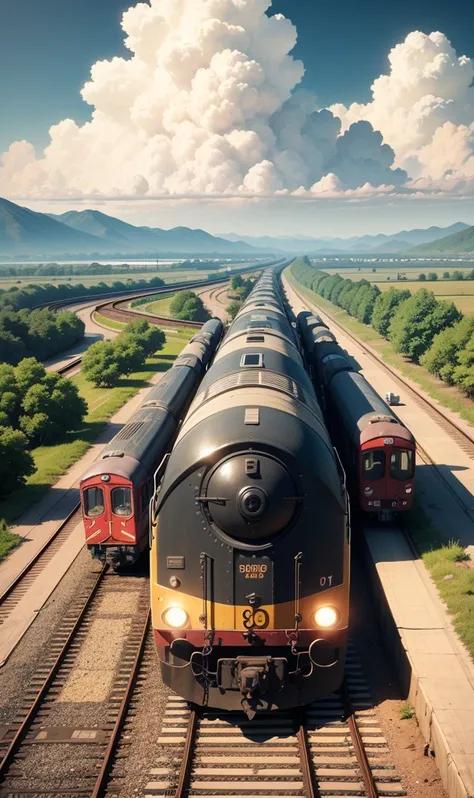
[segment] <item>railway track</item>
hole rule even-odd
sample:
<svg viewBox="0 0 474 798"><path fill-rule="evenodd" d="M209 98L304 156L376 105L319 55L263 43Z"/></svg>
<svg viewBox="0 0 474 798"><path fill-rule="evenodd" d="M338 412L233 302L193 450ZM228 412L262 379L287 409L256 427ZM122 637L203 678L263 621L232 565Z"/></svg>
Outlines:
<svg viewBox="0 0 474 798"><path fill-rule="evenodd" d="M150 617L148 594L148 579L142 577L138 589L130 597L136 604L130 624L122 642L122 648L107 695L101 702L99 716L96 702L89 724L82 705L87 704L87 679L82 688L85 694L74 706L75 710L68 725L61 723L61 698L68 686L74 690L76 668L84 667L85 648L94 640L94 627L106 607L114 604L114 593L123 598L119 577L109 571L107 565L99 572L88 574L78 597L49 643L47 660L37 671L25 693L23 705L12 723L0 729L0 798L28 795L47 796L74 795L86 798L99 798L109 791L112 796L118 792L120 779L116 775L110 780L117 754L124 755L122 736L133 695L139 684L141 666L149 631ZM72 758L80 757L81 767L70 768L67 753L72 750ZM88 700L94 704L94 684L100 674L96 672L88 687L93 692ZM48 764L42 765L43 756L59 764L53 773ZM112 635L108 643L113 647L119 644Z"/></svg>
<svg viewBox="0 0 474 798"><path fill-rule="evenodd" d="M381 730L356 651L350 647L347 659L345 684L341 692L316 702L302 710L263 713L250 722L242 713L196 712L177 696L170 697L166 708L161 738L162 755L151 773L151 780L144 791L146 796L173 796L177 798L192 798L199 796L246 798L254 796L304 796L310 798L317 796L360 796L366 798L381 796L402 796L406 794L391 759L388 744Z"/></svg>
<svg viewBox="0 0 474 798"><path fill-rule="evenodd" d="M65 544L80 521L80 505L78 503L64 521L45 542L41 548L31 559L0 596L0 626L6 621L11 613L58 551Z"/></svg>

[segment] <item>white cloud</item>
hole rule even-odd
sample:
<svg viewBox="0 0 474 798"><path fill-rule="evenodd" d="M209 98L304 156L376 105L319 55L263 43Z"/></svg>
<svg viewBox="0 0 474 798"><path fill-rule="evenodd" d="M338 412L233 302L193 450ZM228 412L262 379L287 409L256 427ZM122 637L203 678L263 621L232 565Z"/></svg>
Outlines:
<svg viewBox="0 0 474 798"><path fill-rule="evenodd" d="M290 55L297 39L296 28L282 15L266 16L271 0L154 0L139 3L123 14L122 25L130 57L95 63L81 96L93 109L91 121L81 126L69 118L50 128L51 141L42 156L37 159L30 144L16 142L3 157L0 168L0 193L13 197L100 196L282 196L300 189L307 190L329 173L336 173L342 191L363 186L368 181L375 186L387 183L398 184L405 176L391 169L393 154L369 125L353 127L341 137L341 122L328 110L318 110L314 97L297 89L305 70L303 64Z"/></svg>
<svg viewBox="0 0 474 798"><path fill-rule="evenodd" d="M266 16L272 0L151 0L139 3L124 13L122 24L130 57L95 63L81 96L93 108L91 121L81 125L68 118L50 128L50 144L39 158L29 142L15 142L0 159L0 193L14 198L91 197L228 197L361 198L394 192L401 195L474 194L474 68L470 58L458 57L444 34L413 32L389 53L390 71L373 82L371 103L318 109L314 96L298 88L305 66L290 55L297 38L295 26L282 15Z"/></svg>
<svg viewBox="0 0 474 798"><path fill-rule="evenodd" d="M406 169L411 177L429 180L446 180L446 189L453 188L457 179L474 178L472 160L474 154L473 137L474 101L474 66L472 60L463 55L459 57L444 34L435 31L429 35L416 31L409 34L404 41L393 48L389 54L390 72L377 78L372 85L372 101L364 105L355 103L347 108L342 105L330 106L333 113L342 119L344 128L359 120L366 120L382 133L384 141L392 147L396 155L396 165Z"/></svg>

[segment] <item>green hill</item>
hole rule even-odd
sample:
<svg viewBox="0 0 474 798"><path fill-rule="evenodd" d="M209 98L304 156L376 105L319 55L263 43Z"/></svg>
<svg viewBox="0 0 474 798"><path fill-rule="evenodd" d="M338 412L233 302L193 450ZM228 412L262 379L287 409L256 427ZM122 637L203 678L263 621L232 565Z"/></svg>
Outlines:
<svg viewBox="0 0 474 798"><path fill-rule="evenodd" d="M429 256L457 254L474 254L474 225L462 231L437 240L431 243L419 245L404 252L404 255L415 256L421 256L425 255Z"/></svg>

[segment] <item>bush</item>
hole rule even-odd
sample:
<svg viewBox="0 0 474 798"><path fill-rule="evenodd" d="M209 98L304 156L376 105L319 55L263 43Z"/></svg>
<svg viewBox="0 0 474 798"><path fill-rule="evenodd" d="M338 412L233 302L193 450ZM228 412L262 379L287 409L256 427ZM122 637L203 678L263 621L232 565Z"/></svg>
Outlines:
<svg viewBox="0 0 474 798"><path fill-rule="evenodd" d="M411 296L409 290L402 290L391 287L388 291L381 293L377 298L375 302L372 317L372 324L375 330L385 337L387 337L390 323L395 312L399 305Z"/></svg>
<svg viewBox="0 0 474 798"><path fill-rule="evenodd" d="M474 333L474 317L469 316L463 318L451 327L445 329L434 337L432 345L426 353L421 358L420 363L428 369L431 373L436 375L451 384L453 383L453 374L454 370L459 364L458 357Z"/></svg>
<svg viewBox="0 0 474 798"><path fill-rule="evenodd" d="M5 496L25 483L27 477L34 473L35 467L33 459L28 450L28 439L24 433L11 427L2 427L0 430L0 496Z"/></svg>
<svg viewBox="0 0 474 798"><path fill-rule="evenodd" d="M241 308L241 304L234 302L227 306L226 311L229 315L232 320L235 319Z"/></svg>
<svg viewBox="0 0 474 798"><path fill-rule="evenodd" d="M201 299L193 291L181 291L175 296L170 305L170 311L172 316L176 319L194 321L204 321L209 320L210 316Z"/></svg>
<svg viewBox="0 0 474 798"><path fill-rule="evenodd" d="M121 377L138 370L144 363L147 357L162 349L166 340L164 332L155 325L151 325L144 319L134 321L128 324L120 335L112 341L99 342L91 346L84 357L82 363L82 370L86 380L93 383L97 387L112 387L118 384Z"/></svg>
<svg viewBox="0 0 474 798"><path fill-rule="evenodd" d="M460 320L462 316L453 303L437 301L433 293L425 289L420 289L399 306L392 319L389 329L389 338L397 352L409 356L414 362L418 363L421 357L431 346L435 335Z"/></svg>

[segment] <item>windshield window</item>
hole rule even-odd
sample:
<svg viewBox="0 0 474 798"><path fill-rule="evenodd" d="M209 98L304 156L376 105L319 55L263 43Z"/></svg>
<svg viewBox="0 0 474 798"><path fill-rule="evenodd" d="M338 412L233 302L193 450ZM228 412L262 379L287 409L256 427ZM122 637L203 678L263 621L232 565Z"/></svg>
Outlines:
<svg viewBox="0 0 474 798"><path fill-rule="evenodd" d="M102 488L98 487L92 487L84 490L84 510L87 517L95 517L99 516L103 513L105 508L104 503L104 496Z"/></svg>
<svg viewBox="0 0 474 798"><path fill-rule="evenodd" d="M415 461L414 456L414 452L410 450L394 449L391 454L390 469L390 476L398 480L404 481L413 477L414 473L414 467Z"/></svg>
<svg viewBox="0 0 474 798"><path fill-rule="evenodd" d="M363 455L362 475L364 480L373 481L383 478L385 474L385 453L381 450L373 450L375 451L365 452Z"/></svg>
<svg viewBox="0 0 474 798"><path fill-rule="evenodd" d="M111 495L112 508L112 512L116 515L127 517L132 514L132 504L131 489L126 487L122 488L114 488Z"/></svg>

